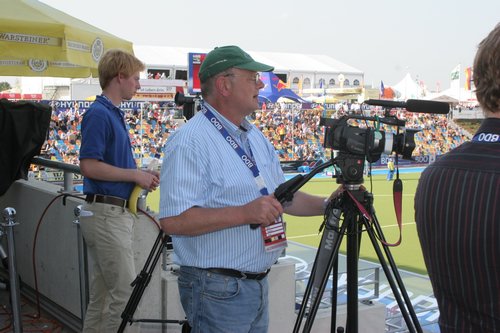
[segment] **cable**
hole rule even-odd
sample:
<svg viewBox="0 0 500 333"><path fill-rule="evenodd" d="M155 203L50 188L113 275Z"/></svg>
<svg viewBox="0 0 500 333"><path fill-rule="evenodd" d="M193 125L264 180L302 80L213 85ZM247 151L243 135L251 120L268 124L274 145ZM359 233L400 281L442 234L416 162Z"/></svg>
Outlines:
<svg viewBox="0 0 500 333"><path fill-rule="evenodd" d="M161 230L161 226L160 225L154 218L155 217L153 217L145 211L139 208L138 207L138 211L141 212L145 215L156 225L159 230Z"/></svg>
<svg viewBox="0 0 500 333"><path fill-rule="evenodd" d="M37 238L40 226L43 219L46 213L51 206L58 198L63 197L65 198L69 196L75 198L82 200L86 200L84 198L79 196L68 194L61 194L54 197L49 203L44 210L38 221L35 233L33 244L32 257L32 261L34 277L36 304L37 312L33 318L40 318L41 313L40 308L40 303L38 285L36 265L36 248Z"/></svg>
<svg viewBox="0 0 500 333"><path fill-rule="evenodd" d="M48 210L57 199L63 197L63 204L65 204L66 197L71 197L82 200L86 199L83 197L65 193L66 194L61 194L54 197L45 208L43 212L38 221L35 233L33 244L32 257L32 261L34 277L35 290L36 302L36 307L37 313L30 317L35 318L40 318L41 316L40 301L39 294L37 273L36 264L36 247L38 235L39 230L44 217ZM141 209L137 209L149 218L155 225L160 231L161 229L159 223L148 213Z"/></svg>

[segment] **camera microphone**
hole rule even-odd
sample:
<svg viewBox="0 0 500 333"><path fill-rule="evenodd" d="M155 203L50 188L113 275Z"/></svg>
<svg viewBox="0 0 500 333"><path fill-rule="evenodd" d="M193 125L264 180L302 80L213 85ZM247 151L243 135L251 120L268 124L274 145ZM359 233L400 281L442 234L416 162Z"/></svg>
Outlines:
<svg viewBox="0 0 500 333"><path fill-rule="evenodd" d="M396 108L405 108L407 111L419 113L440 114L449 114L449 106L447 103L443 102L425 100L409 99L406 102L400 101L382 100L376 99L369 99L363 102L366 104L385 107Z"/></svg>

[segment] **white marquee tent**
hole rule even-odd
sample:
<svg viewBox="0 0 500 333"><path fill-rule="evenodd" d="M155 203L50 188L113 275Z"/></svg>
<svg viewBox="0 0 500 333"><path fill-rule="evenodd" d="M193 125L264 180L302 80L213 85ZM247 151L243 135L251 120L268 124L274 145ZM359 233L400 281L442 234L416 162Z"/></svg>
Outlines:
<svg viewBox="0 0 500 333"><path fill-rule="evenodd" d="M265 63L275 67L275 72L289 72L330 73L337 73L363 75L363 71L355 68L326 55L316 55L289 53L247 51L257 61ZM188 52L194 52L207 53L212 49L163 46L152 46L134 45L134 51L135 55L150 67L166 67L187 68Z"/></svg>
<svg viewBox="0 0 500 333"><path fill-rule="evenodd" d="M422 95L422 91L421 87L417 84L415 80L412 79L410 74L408 72L405 77L401 81L395 85L390 87L396 92L397 99L401 100L414 99L419 99Z"/></svg>

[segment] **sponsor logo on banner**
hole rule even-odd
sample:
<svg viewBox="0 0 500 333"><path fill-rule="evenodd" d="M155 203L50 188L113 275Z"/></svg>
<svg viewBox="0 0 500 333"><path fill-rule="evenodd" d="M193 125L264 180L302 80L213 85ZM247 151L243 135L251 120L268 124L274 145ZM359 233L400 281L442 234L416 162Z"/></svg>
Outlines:
<svg viewBox="0 0 500 333"><path fill-rule="evenodd" d="M30 59L28 63L28 64L31 69L32 70L36 72L42 72L47 69L48 65L48 63L46 60L38 59Z"/></svg>
<svg viewBox="0 0 500 333"><path fill-rule="evenodd" d="M0 41L11 42L16 42L34 44L44 45L57 46L61 46L60 38L54 37L43 36L24 34L20 34L4 32L0 34Z"/></svg>
<svg viewBox="0 0 500 333"><path fill-rule="evenodd" d="M91 47L91 51L92 55L94 61L97 62L99 61L104 52L104 45L101 39L100 38L96 38L93 43Z"/></svg>

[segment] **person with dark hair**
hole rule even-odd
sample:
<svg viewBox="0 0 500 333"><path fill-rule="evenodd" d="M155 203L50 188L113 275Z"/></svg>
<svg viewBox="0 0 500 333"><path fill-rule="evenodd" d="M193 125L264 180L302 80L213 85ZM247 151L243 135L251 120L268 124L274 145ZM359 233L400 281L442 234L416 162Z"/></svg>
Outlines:
<svg viewBox="0 0 500 333"><path fill-rule="evenodd" d="M500 332L500 243L498 239L500 232L500 33L499 23L480 44L474 60L473 77L477 98L483 110L485 117L479 129L470 142L465 143L446 154L424 170L419 181L415 197L415 215L418 233L426 265L440 312L439 325L442 333L461 332Z"/></svg>
<svg viewBox="0 0 500 333"><path fill-rule="evenodd" d="M314 196L298 191L290 204L283 207L272 193L285 180L275 149L258 128L245 118L259 108L258 98L259 90L264 86L259 77L259 72L273 71L273 67L256 61L247 53L237 46L224 46L216 48L207 54L199 72L203 99L200 110L183 126L170 136L165 147L160 190L160 222L164 232L172 236L174 252L174 262L180 265L178 283L182 305L193 332L267 332L269 320L268 285L267 275L287 244L281 213L304 216L323 215L328 198Z"/></svg>
<svg viewBox="0 0 500 333"><path fill-rule="evenodd" d="M86 196L86 202L82 208L80 219L83 236L90 254L94 260L93 273L90 290L90 299L85 318L83 332L116 332L121 322L121 315L132 292L131 283L136 277L132 246L133 228L135 217L128 209L128 199L136 184L150 191L156 189L159 183L159 173L155 171L142 171L137 168L132 152L132 148L123 112L119 107L122 100L130 100L140 87L139 76L145 67L141 61L131 54L118 50L109 50L103 56L98 65L99 80L102 92L84 115L81 127L82 139L80 154L80 164L81 172L84 177L83 191Z"/></svg>

